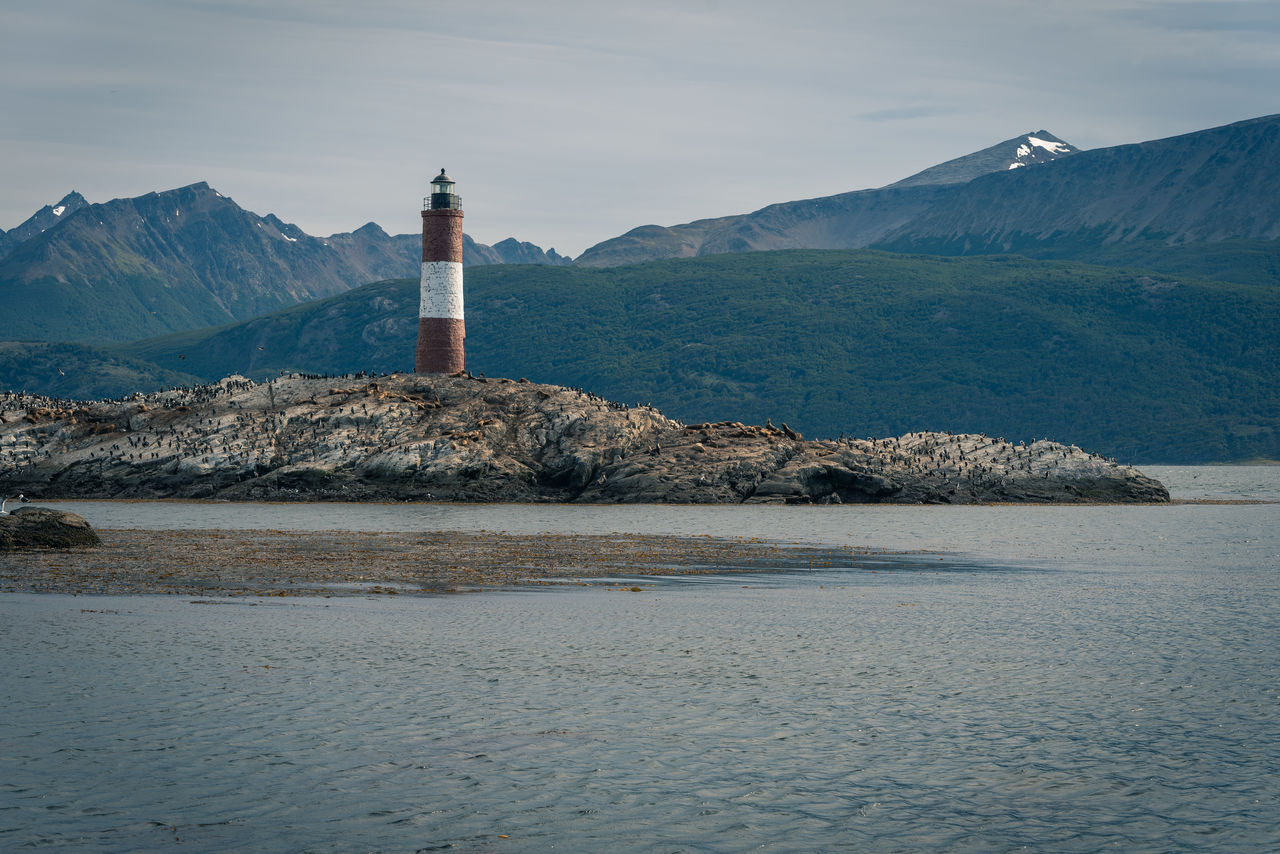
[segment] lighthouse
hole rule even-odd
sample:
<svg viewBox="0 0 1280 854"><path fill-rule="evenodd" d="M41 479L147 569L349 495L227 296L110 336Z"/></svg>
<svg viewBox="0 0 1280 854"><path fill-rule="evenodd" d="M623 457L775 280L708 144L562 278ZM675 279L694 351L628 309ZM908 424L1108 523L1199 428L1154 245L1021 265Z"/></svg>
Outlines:
<svg viewBox="0 0 1280 854"><path fill-rule="evenodd" d="M465 331L463 307L463 261L462 199L454 193L454 183L441 168L440 174L431 181L431 193L424 201L422 213L423 227L419 325L415 364L415 373L450 374L465 370Z"/></svg>

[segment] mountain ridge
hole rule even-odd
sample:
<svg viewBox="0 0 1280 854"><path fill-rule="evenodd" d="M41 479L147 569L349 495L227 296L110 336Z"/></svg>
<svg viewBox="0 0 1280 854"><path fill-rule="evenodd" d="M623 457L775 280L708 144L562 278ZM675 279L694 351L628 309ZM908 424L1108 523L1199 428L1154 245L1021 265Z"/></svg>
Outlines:
<svg viewBox="0 0 1280 854"><path fill-rule="evenodd" d="M1280 195L1271 190L1280 180L1280 115L1271 115L1151 141L1079 152L1042 129L931 168L884 187L769 205L750 213L698 220L675 226L645 225L586 249L574 263L598 267L680 257L793 248L836 249L883 248L891 251L945 254L1028 252L1106 263L1106 248L1117 242L1160 241L1172 246L1240 240L1269 242L1280 239ZM1035 139L1050 145L1025 144L1030 154L1045 152L1046 156L1022 169L1005 161L1010 145ZM1063 156L1051 156L1056 142L1064 146Z"/></svg>
<svg viewBox="0 0 1280 854"><path fill-rule="evenodd" d="M1078 149L1043 129L1007 139L988 148L940 163L883 187L849 191L829 196L770 204L751 213L701 219L674 226L644 225L588 248L574 262L583 266L611 266L670 257L690 257L746 251L817 248L865 248L927 210L945 194L945 189L981 176L1044 163L1078 153Z"/></svg>
<svg viewBox="0 0 1280 854"><path fill-rule="evenodd" d="M391 276L410 275L418 269L421 257L421 235L389 235L373 222L347 233L315 237L271 214L259 217L201 181L180 188L90 204L77 193L68 194L57 206L47 206L6 235L0 259L0 339L110 341L233 322ZM463 263L567 263L563 257L511 239L490 247L465 238Z"/></svg>
<svg viewBox="0 0 1280 854"><path fill-rule="evenodd" d="M1280 181L1280 114L1151 141L1091 150L1055 163L1048 170L1018 170L1010 175L985 175L965 185L964 191L894 232L877 245L898 251L925 250L942 254L982 251L1008 252L1089 234L1098 247L1150 237L1171 245L1242 240L1280 240L1280 196L1273 191Z"/></svg>
<svg viewBox="0 0 1280 854"><path fill-rule="evenodd" d="M4 257L14 247L58 224L62 219L89 204L81 194L73 190L53 205L45 205L26 220L7 232L0 228L0 258Z"/></svg>
<svg viewBox="0 0 1280 854"><path fill-rule="evenodd" d="M923 184L947 184L964 183L985 175L1048 162L1080 152L1077 148L1042 128L1002 142L982 150L941 163L881 188L912 186Z"/></svg>

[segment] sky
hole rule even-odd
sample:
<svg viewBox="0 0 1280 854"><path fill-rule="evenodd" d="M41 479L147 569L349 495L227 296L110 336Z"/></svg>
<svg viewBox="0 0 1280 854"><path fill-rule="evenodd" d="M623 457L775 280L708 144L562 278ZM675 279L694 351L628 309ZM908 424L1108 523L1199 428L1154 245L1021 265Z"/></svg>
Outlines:
<svg viewBox="0 0 1280 854"><path fill-rule="evenodd" d="M0 229L10 229L73 189L96 203L205 181L249 211L274 214L316 236L354 230L372 220L393 235L420 231L419 211L431 177L446 167L464 201L466 233L484 244L515 237L571 256L634 227L749 212L769 204L879 186L1023 133L1044 129L1083 149L1161 138L1280 112L1280 4L1274 0L833 0L649 0L623 3L604 0L362 0L0 0Z"/></svg>

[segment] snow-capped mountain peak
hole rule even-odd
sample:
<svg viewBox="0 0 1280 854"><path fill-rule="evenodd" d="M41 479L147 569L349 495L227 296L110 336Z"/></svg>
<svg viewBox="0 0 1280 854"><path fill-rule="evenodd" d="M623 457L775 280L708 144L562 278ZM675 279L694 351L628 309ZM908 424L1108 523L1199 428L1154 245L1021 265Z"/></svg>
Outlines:
<svg viewBox="0 0 1280 854"><path fill-rule="evenodd" d="M986 175L1050 161L1077 153L1078 149L1045 130L1037 130L1001 142L982 150L937 165L888 186L899 187L964 183Z"/></svg>
<svg viewBox="0 0 1280 854"><path fill-rule="evenodd" d="M1018 143L1013 155L1013 160L1006 165L1009 170L1033 164L1051 161L1061 156L1077 153L1079 150L1045 131L1041 130L1012 141Z"/></svg>

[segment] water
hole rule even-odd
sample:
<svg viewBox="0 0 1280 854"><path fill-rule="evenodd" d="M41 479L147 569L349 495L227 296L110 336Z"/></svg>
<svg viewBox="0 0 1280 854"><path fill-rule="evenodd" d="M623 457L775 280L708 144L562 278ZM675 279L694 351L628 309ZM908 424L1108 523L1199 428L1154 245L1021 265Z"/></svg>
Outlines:
<svg viewBox="0 0 1280 854"><path fill-rule="evenodd" d="M1142 471L1165 484L1174 500L1253 500L1280 501L1280 466L1143 466Z"/></svg>
<svg viewBox="0 0 1280 854"><path fill-rule="evenodd" d="M1267 851L1280 850L1280 607L1280 504L1069 508L610 508L238 505L77 502L96 525L215 526L302 528L630 531L740 535L945 551L867 570L658 581L639 593L581 588L438 597L195 601L180 597L0 596L0 849L254 851ZM1280 499L1280 468L1151 470L1183 497Z"/></svg>

